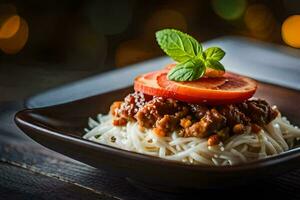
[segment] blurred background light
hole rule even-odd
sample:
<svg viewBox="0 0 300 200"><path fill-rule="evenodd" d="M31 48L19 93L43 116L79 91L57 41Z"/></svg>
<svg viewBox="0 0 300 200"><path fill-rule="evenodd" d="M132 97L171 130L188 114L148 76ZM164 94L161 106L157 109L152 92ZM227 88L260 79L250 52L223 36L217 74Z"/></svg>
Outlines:
<svg viewBox="0 0 300 200"><path fill-rule="evenodd" d="M158 30L165 28L173 28L178 29L182 31L187 31L188 27L187 22L184 16L179 12L175 10L169 9L160 9L162 10L158 10L152 14L146 22L145 25L145 32L148 36L149 34L152 40L154 36L154 33Z"/></svg>
<svg viewBox="0 0 300 200"><path fill-rule="evenodd" d="M160 9L150 15L146 21L143 30L138 38L130 40L124 41L117 47L115 55L115 66L120 67L127 65L135 63L141 60L149 59L155 56L160 55L156 52L160 51L156 43L155 36L155 31L165 28L175 28L183 31L187 31L188 27L187 22L185 18L179 11L171 9Z"/></svg>
<svg viewBox="0 0 300 200"><path fill-rule="evenodd" d="M163 55L163 51L158 46L155 40L155 32L160 29L167 28L175 28L189 33L202 42L227 35L250 37L265 41L281 44L285 44L297 47L299 25L295 21L285 29L283 23L288 16L299 15L300 11L300 1L290 0L215 0L207 1L191 0L184 2L180 0L154 0L150 1L120 0L99 1L95 0L85 1L56 1L50 0L38 1L13 1L9 4L0 3L0 59L3 66L8 63L12 64L23 63L33 66L42 63L42 67L51 70L64 68L66 70L85 71L91 73L102 72L131 64L158 56ZM13 56L7 55L18 53Z"/></svg>
<svg viewBox="0 0 300 200"><path fill-rule="evenodd" d="M244 19L247 27L250 31L253 36L258 37L256 38L266 39L271 35L274 30L276 26L276 22L272 13L270 9L269 8L262 4L253 4L248 7L245 13Z"/></svg>
<svg viewBox="0 0 300 200"><path fill-rule="evenodd" d="M243 16L242 15L245 11L247 5L247 1L245 0L212 0L212 6L216 14L220 16L222 18L226 20L236 20Z"/></svg>
<svg viewBox="0 0 300 200"><path fill-rule="evenodd" d="M115 62L116 67L120 67L135 63L142 60L148 59L155 56L156 52L150 47L146 45L145 46L145 42L141 37L140 39L136 39L127 41L124 42L119 45L116 51Z"/></svg>
<svg viewBox="0 0 300 200"><path fill-rule="evenodd" d="M285 43L291 46L296 48L300 48L300 15L294 15L289 17L283 22L281 31L282 35L282 39L283 39Z"/></svg>
<svg viewBox="0 0 300 200"><path fill-rule="evenodd" d="M0 48L4 53L9 54L15 54L19 52L25 45L28 39L29 29L27 22L17 14L17 10L15 6L11 4L0 4Z"/></svg>
<svg viewBox="0 0 300 200"><path fill-rule="evenodd" d="M146 51L152 51L156 52L160 51L157 45L155 37L155 32L161 29L166 28L174 28L182 31L187 32L188 28L188 26L187 22L185 18L179 11L171 9L160 9L150 15L146 21L145 24L144 28L140 37L144 40L144 44L141 48L141 49L146 47L148 50ZM152 54L154 56L158 54ZM144 45L147 44L149 45Z"/></svg>
<svg viewBox="0 0 300 200"><path fill-rule="evenodd" d="M21 21L19 16L17 15L13 15L2 21L0 28L0 39L4 39L9 38L16 34L16 33L19 29L20 25L20 21Z"/></svg>
<svg viewBox="0 0 300 200"><path fill-rule="evenodd" d="M0 49L7 54L15 54L19 52L24 46L26 43L28 39L29 29L27 22L22 18L18 18L20 19L20 24L17 32L12 36L8 38L0 39Z"/></svg>

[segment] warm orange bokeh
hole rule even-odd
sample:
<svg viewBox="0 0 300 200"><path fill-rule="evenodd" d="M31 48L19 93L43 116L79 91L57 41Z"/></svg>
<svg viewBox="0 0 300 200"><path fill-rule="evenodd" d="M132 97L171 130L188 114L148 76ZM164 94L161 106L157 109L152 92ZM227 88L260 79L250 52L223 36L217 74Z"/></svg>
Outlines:
<svg viewBox="0 0 300 200"><path fill-rule="evenodd" d="M17 32L11 37L4 39L0 39L0 46L1 50L7 54L13 54L17 53L23 48L26 43L28 38L29 30L27 22L24 19L20 18L20 25Z"/></svg>
<svg viewBox="0 0 300 200"><path fill-rule="evenodd" d="M0 25L0 39L6 39L11 37L14 36L19 29L20 25L20 21L21 21L19 16L17 15L13 15L4 20L5 21L1 24Z"/></svg>
<svg viewBox="0 0 300 200"><path fill-rule="evenodd" d="M300 15L294 15L289 17L284 21L284 22L282 26L282 37L286 44L296 48L300 48Z"/></svg>
<svg viewBox="0 0 300 200"><path fill-rule="evenodd" d="M116 51L115 62L116 67L120 67L135 63L142 60L148 59L155 56L155 51L149 47L145 47L145 40L144 42L141 38L139 39L131 40L124 42L120 44Z"/></svg>
<svg viewBox="0 0 300 200"><path fill-rule="evenodd" d="M135 63L142 60L149 59L157 55L157 51L158 47L155 38L155 32L161 29L166 28L175 28L185 32L187 32L188 27L187 22L184 16L179 12L175 10L169 9L162 9L153 13L146 22L142 34L139 38L132 40L125 41L119 45L116 51L115 60L115 66L120 67Z"/></svg>
<svg viewBox="0 0 300 200"><path fill-rule="evenodd" d="M184 16L179 12L175 10L167 9L163 9L155 12L152 15L145 24L145 29L144 27L145 33L143 34L151 40L153 40L154 34L156 31L165 28L174 28L186 32L188 28L187 26L187 22Z"/></svg>
<svg viewBox="0 0 300 200"><path fill-rule="evenodd" d="M266 39L270 36L276 27L276 23L273 15L270 9L264 5L262 4L256 4L249 6L247 9L244 17L245 23L247 27L255 37Z"/></svg>

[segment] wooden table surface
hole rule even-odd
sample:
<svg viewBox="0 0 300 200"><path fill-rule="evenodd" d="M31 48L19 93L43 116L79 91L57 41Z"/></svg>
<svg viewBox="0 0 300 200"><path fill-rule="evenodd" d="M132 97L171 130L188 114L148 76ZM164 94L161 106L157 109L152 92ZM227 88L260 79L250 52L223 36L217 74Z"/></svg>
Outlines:
<svg viewBox="0 0 300 200"><path fill-rule="evenodd" d="M90 72L83 73L75 72L66 80L63 76L56 76L56 81L52 75L52 85L45 81L49 77L49 72L40 71L38 79L34 76L30 79L21 78L22 71L18 71L21 84L14 84L10 76L14 73L1 69L1 82L10 84L1 84L0 109L0 199L114 199L184 199L198 197L209 196L217 198L223 198L240 199L246 196L249 198L269 198L300 199L300 169L278 177L269 180L265 180L255 183L237 188L232 188L213 190L192 191L184 194L172 194L154 191L129 183L125 177L117 177L71 159L47 149L36 143L22 133L15 125L13 121L14 114L25 107L25 97L45 88L66 82L76 80L88 75ZM93 90L84 91L75 93L73 97L70 92L76 87L76 83L44 94L38 95L26 102L26 105L32 107L49 105L62 102L62 99L54 95L60 93L65 89L65 94L61 94L67 101L78 98L94 94L97 90L97 84ZM89 87L101 78L95 77L79 83L83 86ZM53 70L52 74L59 74L59 70ZM37 88L33 86L41 83ZM125 85L129 83L123 83L119 86ZM26 73L30 74L27 68ZM31 69L34 73L36 69ZM135 69L132 73L137 73ZM43 84L40 80L44 80Z"/></svg>

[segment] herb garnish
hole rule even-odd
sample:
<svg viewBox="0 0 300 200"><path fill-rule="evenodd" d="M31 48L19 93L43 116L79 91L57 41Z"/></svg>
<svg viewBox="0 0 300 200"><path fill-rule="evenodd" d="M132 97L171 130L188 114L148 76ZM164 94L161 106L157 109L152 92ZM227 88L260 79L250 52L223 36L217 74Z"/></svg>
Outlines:
<svg viewBox="0 0 300 200"><path fill-rule="evenodd" d="M191 36L187 34L177 30L173 29L164 29L156 32L156 39L159 45L164 52L173 59L179 63L169 71L168 76L168 80L179 81L191 81L196 80L200 78L205 74L206 68L212 68L212 69L225 71L224 67L219 61L224 57L225 53L221 48L217 47L211 47L203 51L202 45L195 39Z"/></svg>

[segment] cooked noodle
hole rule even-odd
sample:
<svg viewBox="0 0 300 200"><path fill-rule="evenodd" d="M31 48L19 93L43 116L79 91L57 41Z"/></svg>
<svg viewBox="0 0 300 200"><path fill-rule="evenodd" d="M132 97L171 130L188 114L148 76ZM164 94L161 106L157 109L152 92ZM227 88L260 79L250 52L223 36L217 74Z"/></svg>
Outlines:
<svg viewBox="0 0 300 200"><path fill-rule="evenodd" d="M295 141L300 138L300 129L290 124L290 122L279 114L276 118L267 125L263 127L259 133L251 133L249 129L244 133L239 135L235 135L231 137L224 142L214 146L207 146L207 138L202 139L194 137L179 137L175 131L169 137L159 137L150 129L141 132L137 122L128 122L126 126L112 126L112 116L99 114L96 121L90 118L88 124L89 128L85 130L86 134L82 137L86 139L100 143L109 145L126 150L159 157L172 160L180 161L191 164L224 165L233 165L263 158L281 153L294 147Z"/></svg>

